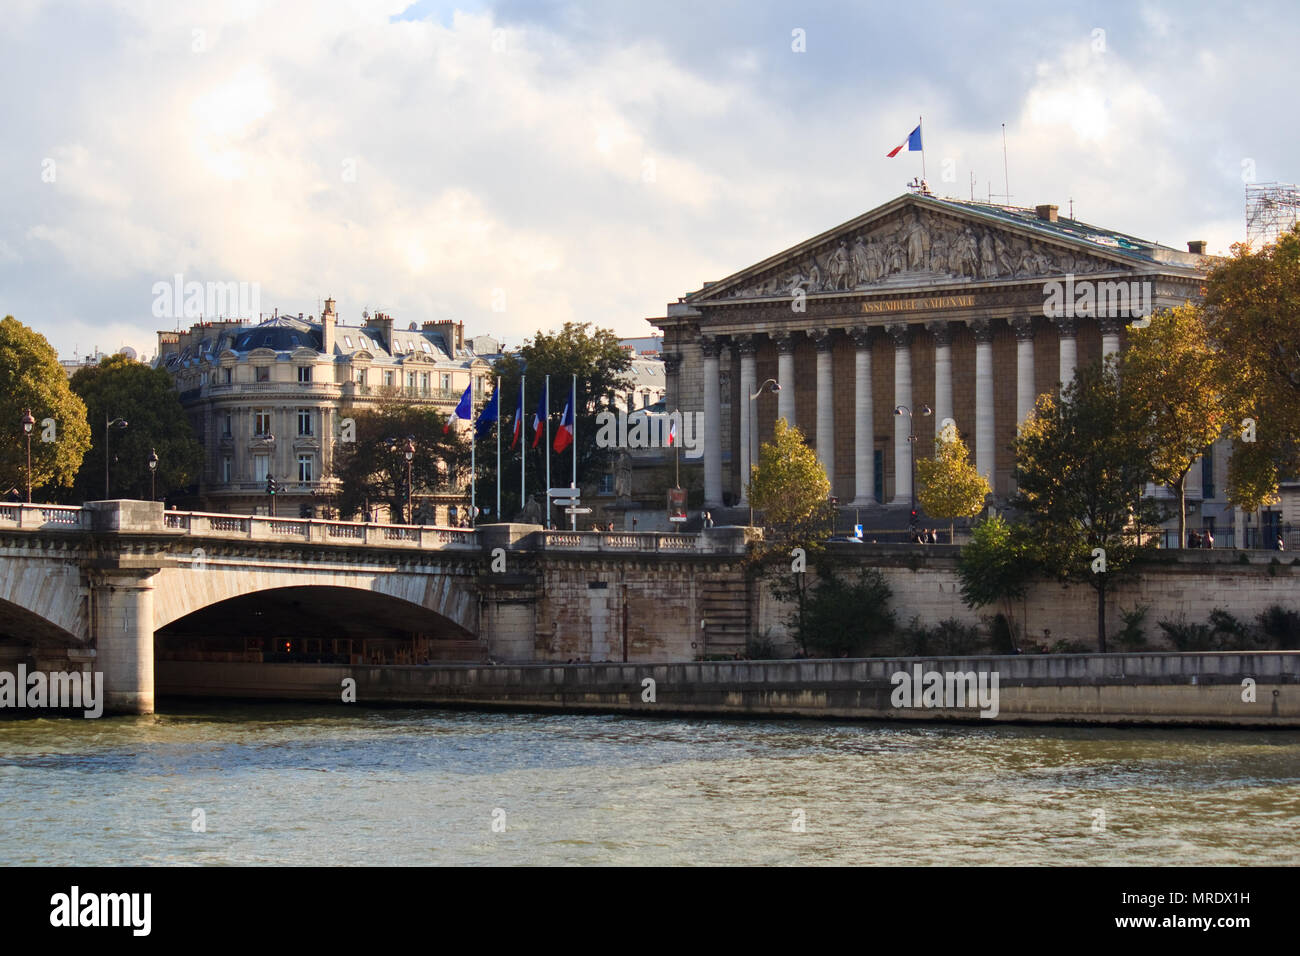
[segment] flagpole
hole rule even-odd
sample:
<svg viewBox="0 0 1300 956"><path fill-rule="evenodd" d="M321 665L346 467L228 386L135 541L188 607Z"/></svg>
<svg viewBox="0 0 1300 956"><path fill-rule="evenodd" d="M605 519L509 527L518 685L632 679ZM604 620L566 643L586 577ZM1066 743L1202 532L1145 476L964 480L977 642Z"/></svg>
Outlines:
<svg viewBox="0 0 1300 956"><path fill-rule="evenodd" d="M577 463L577 435L576 424L577 420L576 405L576 373L572 377L571 396L571 416L573 420L571 427L573 446L572 479L572 487L576 489ZM572 521L572 530L576 532L577 518L576 508L573 508Z"/></svg>
<svg viewBox="0 0 1300 956"><path fill-rule="evenodd" d="M528 505L528 495L524 488L524 461L528 456L528 432L524 432L524 408L529 407L524 404L524 372L519 372L519 420L515 424L519 425L519 510L524 511L524 505Z"/></svg>
<svg viewBox="0 0 1300 956"><path fill-rule="evenodd" d="M496 405L496 421L495 426L496 430L497 476L496 519L498 523L502 520L501 515L501 428L500 387L501 380L498 376L494 393L494 401Z"/></svg>
<svg viewBox="0 0 1300 956"><path fill-rule="evenodd" d="M475 527L477 515L476 500L476 472L475 455L477 432L476 428L472 428L470 437L471 441L471 500L470 527Z"/></svg>
<svg viewBox="0 0 1300 956"><path fill-rule="evenodd" d="M918 115L918 128L920 131L921 135L923 170L922 180L926 180L926 169L924 143L925 139L923 131L923 125L922 118Z"/></svg>
<svg viewBox="0 0 1300 956"><path fill-rule="evenodd" d="M550 489L551 485L550 462L551 448L549 426L549 373L545 378L545 439L544 452L546 463L546 528L550 530L552 517Z"/></svg>

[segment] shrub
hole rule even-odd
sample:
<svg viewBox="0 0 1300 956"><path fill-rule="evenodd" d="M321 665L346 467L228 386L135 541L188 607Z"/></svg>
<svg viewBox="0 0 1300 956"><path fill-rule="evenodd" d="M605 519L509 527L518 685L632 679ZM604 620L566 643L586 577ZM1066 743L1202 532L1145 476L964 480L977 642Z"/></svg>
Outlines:
<svg viewBox="0 0 1300 956"><path fill-rule="evenodd" d="M1300 613L1275 604L1270 606L1256 618L1260 629L1273 645L1280 649L1291 650L1300 649Z"/></svg>
<svg viewBox="0 0 1300 956"><path fill-rule="evenodd" d="M1124 625L1116 636L1116 641L1119 646L1131 650L1146 647L1148 643L1145 633L1145 619L1150 609L1148 605L1136 605L1131 609L1126 611L1121 606L1120 615Z"/></svg>
<svg viewBox="0 0 1300 956"><path fill-rule="evenodd" d="M954 618L944 619L933 627L924 627L915 616L900 635L898 653L904 656L966 656L981 652L985 647L985 640L978 625L966 624Z"/></svg>
<svg viewBox="0 0 1300 956"><path fill-rule="evenodd" d="M1247 624L1241 621L1224 609L1216 608L1211 613L1207 624L1189 624L1182 615L1173 620L1162 620L1157 623L1179 651L1248 650L1258 649L1263 643L1259 635Z"/></svg>
<svg viewBox="0 0 1300 956"><path fill-rule="evenodd" d="M829 656L858 655L865 653L895 630L895 615L888 607L891 591L881 572L873 567L861 571L856 581L847 581L829 572L820 578L809 598L804 615L803 644L819 653Z"/></svg>
<svg viewBox="0 0 1300 956"><path fill-rule="evenodd" d="M1080 640L1060 639L1055 642L1050 649L1050 653L1069 654L1079 654L1092 652L1096 649L1090 646L1085 642Z"/></svg>

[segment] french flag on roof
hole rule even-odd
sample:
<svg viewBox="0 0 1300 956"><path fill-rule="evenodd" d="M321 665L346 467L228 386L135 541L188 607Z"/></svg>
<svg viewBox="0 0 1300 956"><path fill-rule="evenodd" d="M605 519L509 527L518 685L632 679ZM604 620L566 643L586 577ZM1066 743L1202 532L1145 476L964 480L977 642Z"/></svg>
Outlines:
<svg viewBox="0 0 1300 956"><path fill-rule="evenodd" d="M922 151L922 140L921 127L919 124L909 135L905 141L896 147L887 154L887 158L893 158L906 147L910 151Z"/></svg>

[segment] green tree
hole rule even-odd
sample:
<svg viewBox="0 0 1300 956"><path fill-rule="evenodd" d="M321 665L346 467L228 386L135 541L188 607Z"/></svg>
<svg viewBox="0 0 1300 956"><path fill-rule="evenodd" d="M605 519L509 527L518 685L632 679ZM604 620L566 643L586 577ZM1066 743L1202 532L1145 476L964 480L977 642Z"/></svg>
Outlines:
<svg viewBox="0 0 1300 956"><path fill-rule="evenodd" d="M957 569L963 601L974 610L990 605L998 605L1013 635L1018 633L1015 614L1015 604L1024 598L1035 570L1035 558L1030 537L1025 526L1008 524L1001 516L994 515L975 525L972 531L972 541L961 550Z"/></svg>
<svg viewBox="0 0 1300 956"><path fill-rule="evenodd" d="M0 418L9 437L0 444L0 494L12 489L25 496L27 481L27 443L20 423L28 408L36 421L31 436L31 484L35 488L51 485L70 487L91 444L85 404L71 389L55 352L46 339L11 316L6 316L0 324Z"/></svg>
<svg viewBox="0 0 1300 956"><path fill-rule="evenodd" d="M1223 434L1231 419L1228 401L1220 390L1214 353L1209 341L1203 312L1197 307L1189 304L1155 314L1146 328L1131 328L1127 347L1120 361L1120 373L1127 391L1139 405L1140 418L1153 439L1152 467L1159 482L1176 490L1178 501L1178 540L1181 548L1186 539L1185 479L1188 472L1204 449Z"/></svg>
<svg viewBox="0 0 1300 956"><path fill-rule="evenodd" d="M975 518L983 509L987 498L991 493L989 482L976 469L970 458L967 447L950 426L936 441L936 457L923 459L916 463L918 483L917 499L926 515L950 521L950 541L952 537L954 518Z"/></svg>
<svg viewBox="0 0 1300 956"><path fill-rule="evenodd" d="M1105 362L1080 368L1060 399L1044 394L1015 441L1017 491L1012 503L1030 518L1035 551L1046 570L1063 580L1087 582L1097 593L1097 647L1106 652L1106 597L1112 581L1126 573L1148 548L1142 530L1159 521L1151 502L1143 500L1144 485L1155 479L1153 468L1154 442L1139 404L1125 388L1112 355Z"/></svg>
<svg viewBox="0 0 1300 956"><path fill-rule="evenodd" d="M1251 511L1275 496L1278 478L1300 474L1300 228L1255 251L1242 244L1233 245L1231 256L1208 273L1204 305L1210 342L1216 353L1216 365L1221 391L1250 423L1234 422L1233 454L1229 464L1229 495L1234 504Z"/></svg>
<svg viewBox="0 0 1300 956"><path fill-rule="evenodd" d="M394 398L385 400L376 408L350 413L355 422L355 442L336 444L334 477L339 483L338 508L343 516L350 517L364 512L378 504L387 504L393 515L406 515L407 464L404 451L409 438L415 444L415 452L411 464L413 494L440 492L469 492L470 439L455 429L444 431L449 418L431 406L409 404Z"/></svg>
<svg viewBox="0 0 1300 956"><path fill-rule="evenodd" d="M527 455L528 486L535 491L543 486L546 470L544 438L534 450L531 424L549 374L550 384L551 440L552 444L575 374L577 378L577 482L580 488L591 487L607 470L618 450L596 446L596 414L614 407L616 393L631 389L631 357L612 330L593 327L591 323L567 322L557 333L538 332L517 351L498 360L493 373L501 379L500 417L503 479L503 514L512 515L524 505L519 500L520 455ZM552 486L568 486L572 476L571 450L552 460ZM509 448L516 413L521 375L525 378L524 426L519 444L513 449ZM479 446L490 455L489 469L495 477L495 438Z"/></svg>
<svg viewBox="0 0 1300 956"><path fill-rule="evenodd" d="M116 498L149 499L151 488L148 460L152 451L159 457L154 482L157 497L164 500L168 493L197 483L203 463L203 451L186 416L168 373L119 354L109 356L97 365L80 368L72 377L70 387L84 401L93 444L77 475L73 489L74 501L102 500L104 493L105 462L104 439L106 419L123 419L128 423L125 429L115 429L109 440L110 464L110 494Z"/></svg>
<svg viewBox="0 0 1300 956"><path fill-rule="evenodd" d="M754 508L763 514L763 541L751 551L750 557L754 570L769 581L772 594L777 600L795 603L794 628L802 643L807 634L806 615L809 599L809 576L806 571L810 555L815 555L823 549L822 543L833 527L834 509L829 500L831 486L824 468L798 428L779 418L775 424L773 440L761 446L758 463L752 466L748 494Z"/></svg>

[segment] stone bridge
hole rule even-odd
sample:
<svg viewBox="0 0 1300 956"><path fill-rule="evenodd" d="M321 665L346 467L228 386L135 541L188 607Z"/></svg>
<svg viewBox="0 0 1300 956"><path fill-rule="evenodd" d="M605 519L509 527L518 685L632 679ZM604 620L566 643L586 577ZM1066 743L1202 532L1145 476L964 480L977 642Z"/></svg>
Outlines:
<svg viewBox="0 0 1300 956"><path fill-rule="evenodd" d="M525 525L488 525L475 530L168 511L158 502L108 501L76 506L0 505L0 669L24 661L38 670L91 669L103 671L109 711L153 712L155 660L292 661L360 664L499 659L678 660L744 648L748 601L739 562L746 549L746 529L716 529L698 534L552 532Z"/></svg>

